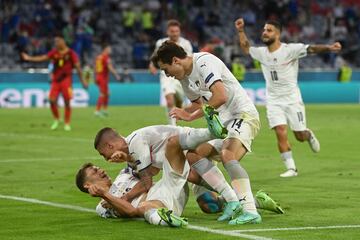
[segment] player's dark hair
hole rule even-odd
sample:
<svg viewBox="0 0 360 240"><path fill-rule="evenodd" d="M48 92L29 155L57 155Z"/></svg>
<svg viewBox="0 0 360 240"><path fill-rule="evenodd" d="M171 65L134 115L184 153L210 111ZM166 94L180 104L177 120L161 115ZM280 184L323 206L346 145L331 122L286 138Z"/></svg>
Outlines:
<svg viewBox="0 0 360 240"><path fill-rule="evenodd" d="M117 132L112 128L108 127L105 127L98 131L94 140L94 148L97 149L99 145L100 145L103 140L105 136L116 137L118 137L119 136Z"/></svg>
<svg viewBox="0 0 360 240"><path fill-rule="evenodd" d="M275 20L267 20L265 24L273 25L275 28L279 30L280 33L282 31L282 27L281 23Z"/></svg>
<svg viewBox="0 0 360 240"><path fill-rule="evenodd" d="M174 26L178 26L177 27L181 28L181 24L178 20L174 19L171 19L167 21L167 28Z"/></svg>
<svg viewBox="0 0 360 240"><path fill-rule="evenodd" d="M101 44L102 50L103 50L108 47L110 47L110 44L107 42L102 42Z"/></svg>
<svg viewBox="0 0 360 240"><path fill-rule="evenodd" d="M172 61L174 57L178 58L183 59L187 57L187 54L183 48L175 43L168 40L163 43L156 52L152 55L151 60L155 67L159 68L158 63L160 61L165 64L172 64Z"/></svg>
<svg viewBox="0 0 360 240"><path fill-rule="evenodd" d="M60 31L56 31L54 35L54 37L56 37L64 39L64 36L62 32Z"/></svg>
<svg viewBox="0 0 360 240"><path fill-rule="evenodd" d="M79 190L83 192L88 193L88 189L84 187L85 182L87 177L86 172L87 169L93 166L95 166L91 163L86 163L81 167L76 175L76 184Z"/></svg>

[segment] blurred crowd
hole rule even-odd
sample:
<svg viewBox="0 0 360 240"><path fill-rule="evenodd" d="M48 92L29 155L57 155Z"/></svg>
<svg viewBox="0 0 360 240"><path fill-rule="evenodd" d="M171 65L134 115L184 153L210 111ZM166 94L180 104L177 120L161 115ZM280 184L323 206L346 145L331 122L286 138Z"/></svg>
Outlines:
<svg viewBox="0 0 360 240"><path fill-rule="evenodd" d="M183 36L189 39L193 45L195 51L207 51L216 54L230 66L235 62L240 62L248 68L256 68L256 64L242 55L238 46L238 41L234 26L234 20L240 16L244 18L246 23L246 31L253 44L261 44L260 37L264 22L268 19L277 20L283 24L282 40L286 42L327 43L340 41L345 49L340 55L330 54L310 57L301 62L301 68L332 68L342 61L354 67L360 66L360 0L245 0L241 1L231 0L224 1L216 0L131 0L0 0L1 4L0 13L0 68L10 68L29 67L30 63L21 63L18 52L25 51L31 54L44 54L52 47L54 34L60 32L64 35L67 44L79 54L83 63L92 63L95 55L100 51L101 42L110 42L113 47L113 60L116 66L121 66L129 68L147 68L149 58L152 53L155 42L158 38L164 37L167 19L176 18L182 23L182 30Z"/></svg>

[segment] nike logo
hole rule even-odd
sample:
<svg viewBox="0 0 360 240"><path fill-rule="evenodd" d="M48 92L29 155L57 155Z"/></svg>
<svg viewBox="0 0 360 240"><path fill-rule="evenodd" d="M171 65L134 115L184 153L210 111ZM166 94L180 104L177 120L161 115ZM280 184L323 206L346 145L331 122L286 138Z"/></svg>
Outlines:
<svg viewBox="0 0 360 240"><path fill-rule="evenodd" d="M246 196L245 196L241 199L239 199L239 202L244 201L246 201Z"/></svg>

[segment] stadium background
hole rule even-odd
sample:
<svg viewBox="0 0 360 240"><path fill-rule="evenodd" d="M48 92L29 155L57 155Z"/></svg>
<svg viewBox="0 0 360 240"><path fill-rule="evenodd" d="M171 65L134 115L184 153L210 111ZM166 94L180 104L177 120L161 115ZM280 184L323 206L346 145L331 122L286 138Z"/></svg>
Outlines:
<svg viewBox="0 0 360 240"><path fill-rule="evenodd" d="M251 1L179 0L158 1L82 0L67 1L23 0L0 0L0 231L1 239L112 239L149 239L169 239L169 235L177 239L234 239L234 237L246 239L359 239L359 162L358 137L360 133L360 70L360 0L281 0L277 1L255 0ZM187 231L155 228L142 222L102 220L90 213L97 201L80 193L74 185L74 174L84 161L91 161L107 169L113 177L117 174L119 166L109 164L100 159L92 148L92 139L97 130L104 126L112 126L119 129L124 135L139 127L157 124L166 124L164 109L157 106L160 101L160 88L157 76L150 75L146 68L156 39L163 36L167 18L178 18L183 25L183 35L191 40L195 51L202 50L210 51L218 56L231 68L232 63L239 60L247 69L245 80L241 83L255 102L261 105L264 101L264 82L261 72L251 60L241 54L233 21L240 16L245 18L247 33L255 45L260 43L260 33L265 19L279 19L284 25L283 40L288 42L323 43L341 42L343 46L342 54L325 54L301 59L299 83L306 103L322 103L307 105L308 120L322 142L322 152L315 156L303 145L296 143L292 137L301 174L295 179L283 181L277 177L283 166L277 154L273 133L267 129L264 108L259 106L263 127L254 144L254 154L247 157L243 163L251 175L254 189L264 188L278 199L287 212L283 217L263 212L264 223L258 226L245 226L234 228L215 222L216 217L202 214L191 198L184 214L189 218L193 230ZM114 65L122 75L124 81L119 83L111 78L111 99L110 118L97 120L93 115L93 107L86 107L95 103L98 94L95 85L91 85L88 91L81 88L76 75L74 75L74 106L84 107L73 111L73 132L49 131L50 116L48 108L32 108L48 106L47 93L49 88L48 65L22 62L18 53L25 50L31 54L44 54L51 48L53 32L62 30L69 45L81 55L82 65L93 63L94 56L100 51L100 43L105 40L112 44ZM352 76L349 82L338 82L339 72L342 66L351 66ZM190 125L196 127L205 127L205 122L201 120ZM87 208L83 212L70 208L75 206ZM136 20L130 21L135 14Z"/></svg>
<svg viewBox="0 0 360 240"><path fill-rule="evenodd" d="M53 47L53 34L59 30L64 34L66 41L81 57L82 65L93 65L95 56L100 52L100 46L102 41L111 42L113 49L112 58L115 66L123 78L123 84L117 84L111 75L112 96L110 101L111 105L128 104L156 104L160 101L159 96L160 90L157 76L152 76L146 69L156 40L164 35L167 19L173 17L181 21L183 36L189 39L193 45L195 51L209 51L220 57L231 69L233 62L240 61L247 69L243 84L254 101L259 104L264 103L264 82L260 71L251 59L241 54L233 22L239 15L245 19L247 34L254 44L259 44L261 29L266 19L276 19L282 22L283 26L282 38L285 42L324 43L339 41L344 45L341 54L330 53L310 56L301 60L299 81L305 103L355 103L360 101L360 71L356 68L360 67L360 2L355 0L327 1L284 0L280 1L178 1L121 1L117 0L105 1L100 0L52 1L39 0L35 1L12 1L2 0L0 14L1 25L0 62L0 107L25 107L46 105L46 89L48 88L47 63L36 63L22 62L19 53L25 51L33 55L46 53ZM97 92L94 86L87 92L81 89L75 75L75 93L74 106L82 106L93 105L97 98ZM352 70L351 83L341 85L338 81L340 69L344 66L350 66Z"/></svg>

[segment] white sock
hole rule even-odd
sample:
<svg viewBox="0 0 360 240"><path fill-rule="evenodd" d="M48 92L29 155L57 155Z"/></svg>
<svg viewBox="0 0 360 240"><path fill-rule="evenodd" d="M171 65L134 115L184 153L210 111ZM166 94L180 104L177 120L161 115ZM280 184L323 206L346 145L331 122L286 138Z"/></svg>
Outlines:
<svg viewBox="0 0 360 240"><path fill-rule="evenodd" d="M232 180L231 184L233 187L235 191L240 202L245 210L252 213L257 214L257 211L253 195L251 189L250 181L249 178L242 178L240 179L236 179Z"/></svg>
<svg viewBox="0 0 360 240"><path fill-rule="evenodd" d="M144 213L144 217L147 222L153 225L157 225L168 226L168 224L164 221L161 218L158 214L157 209L153 208Z"/></svg>
<svg viewBox="0 0 360 240"><path fill-rule="evenodd" d="M235 192L234 191L225 179L220 170L215 166L209 170L209 171L202 175L202 178L213 188L220 194L224 197L224 199L228 202L238 201L238 199Z"/></svg>
<svg viewBox="0 0 360 240"><path fill-rule="evenodd" d="M202 143L209 141L213 139L213 137L209 130L206 128L186 128L188 129L184 132L179 134L179 142L183 150L195 149L198 146Z"/></svg>
<svg viewBox="0 0 360 240"><path fill-rule="evenodd" d="M295 162L292 156L292 151L287 151L289 152L285 152L281 153L281 157L283 160L285 165L288 170L291 169L296 170Z"/></svg>
<svg viewBox="0 0 360 240"><path fill-rule="evenodd" d="M220 170L215 166L214 166L212 162L205 158L203 158L198 161L192 165L192 167L210 186L218 193L222 195L227 202L239 201L238 200L235 192L228 183Z"/></svg>

